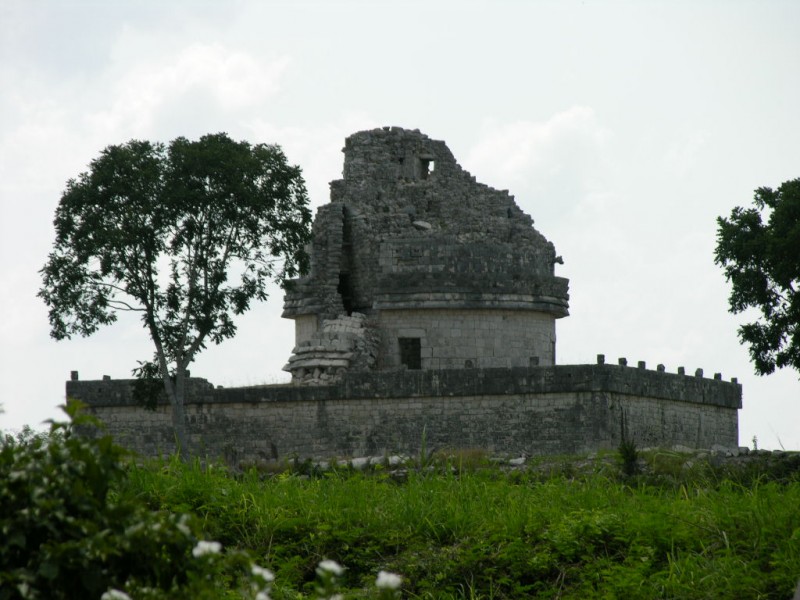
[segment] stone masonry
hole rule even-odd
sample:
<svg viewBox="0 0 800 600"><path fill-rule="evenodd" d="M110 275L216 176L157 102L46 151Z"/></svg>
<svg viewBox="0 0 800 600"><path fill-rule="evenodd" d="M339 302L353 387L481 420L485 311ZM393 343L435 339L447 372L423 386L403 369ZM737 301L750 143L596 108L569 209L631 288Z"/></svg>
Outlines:
<svg viewBox="0 0 800 600"><path fill-rule="evenodd" d="M446 145L414 130L387 128L355 133L345 141L343 179L331 182L331 202L319 209L313 227L311 274L294 282L286 294L284 316L296 320L296 354L286 367L297 381L307 381L310 369L335 378L345 372L339 362L328 367L323 356L315 367L298 356L308 356L306 342L318 345L312 337L333 319L357 313L369 316L379 348L370 370L511 367L555 364L555 320L568 315L568 281L554 275L555 264L561 261L552 245L533 226L533 220L519 209L511 195L482 184L459 166Z"/></svg>
<svg viewBox="0 0 800 600"><path fill-rule="evenodd" d="M430 449L480 448L491 452L521 455L577 453L617 447L624 433L640 446L737 447L742 391L737 381L703 377L703 371L667 373L663 365L648 371L643 361L630 368L625 358L610 366L600 354L596 365L556 365L556 320L568 315L568 280L554 275L559 256L509 194L481 184L459 166L445 144L415 131L389 127L352 134L345 142L343 178L331 183L331 202L320 207L313 224L310 273L288 284L283 315L295 321L295 348L285 367L293 376L289 385L223 389L195 377L187 383L187 428L198 449L234 464L288 458L342 458L418 452L424 439ZM136 405L129 380L78 381L77 374L67 384L67 396L83 400L120 442L150 457L175 450L170 411L164 398L154 413Z"/></svg>
<svg viewBox="0 0 800 600"><path fill-rule="evenodd" d="M202 379L191 379L191 399L187 405L188 430L198 448L210 456L224 457L230 464L290 458L341 458L418 453L425 435L428 450L481 448L491 452L526 456L580 453L618 447L624 423L626 433L641 447L680 445L693 448L734 447L738 445L737 409L741 407L741 387L738 383L620 365L597 364L524 368L374 372L348 372L335 381L320 385L292 385L218 389ZM143 410L132 397L130 380L73 381L67 382L67 395L84 401L122 444L150 457L171 452L175 449L169 409L164 398L155 412Z"/></svg>
<svg viewBox="0 0 800 600"><path fill-rule="evenodd" d="M365 316L357 312L350 315L340 315L334 319L323 320L321 330L312 331L307 339L300 339L289 362L284 369L293 373L294 382L310 385L321 384L340 377L347 371L364 371L373 369L377 352L377 343L374 330Z"/></svg>

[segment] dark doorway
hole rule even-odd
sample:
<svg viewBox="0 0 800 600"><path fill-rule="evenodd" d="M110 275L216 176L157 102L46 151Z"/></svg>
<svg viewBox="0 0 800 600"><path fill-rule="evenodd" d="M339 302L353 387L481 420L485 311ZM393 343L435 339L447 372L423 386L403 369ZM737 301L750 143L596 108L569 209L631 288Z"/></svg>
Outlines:
<svg viewBox="0 0 800 600"><path fill-rule="evenodd" d="M398 338L400 353L400 362L410 370L421 370L421 347L420 338Z"/></svg>

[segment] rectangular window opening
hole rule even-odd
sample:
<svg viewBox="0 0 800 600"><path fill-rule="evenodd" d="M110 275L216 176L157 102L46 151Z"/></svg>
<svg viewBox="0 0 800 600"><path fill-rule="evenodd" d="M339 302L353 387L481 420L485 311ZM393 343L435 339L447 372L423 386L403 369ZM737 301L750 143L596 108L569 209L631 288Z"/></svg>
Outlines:
<svg viewBox="0 0 800 600"><path fill-rule="evenodd" d="M420 338L398 338L400 354L400 360L401 364L406 366L410 370L421 370L421 342Z"/></svg>
<svg viewBox="0 0 800 600"><path fill-rule="evenodd" d="M420 179L427 179L430 174L434 171L435 164L433 159L429 158L420 158Z"/></svg>

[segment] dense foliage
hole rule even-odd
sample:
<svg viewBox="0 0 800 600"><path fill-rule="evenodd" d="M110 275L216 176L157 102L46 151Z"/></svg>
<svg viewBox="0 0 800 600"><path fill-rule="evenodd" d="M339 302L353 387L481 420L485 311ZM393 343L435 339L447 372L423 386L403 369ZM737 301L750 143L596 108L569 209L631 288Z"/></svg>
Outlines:
<svg viewBox="0 0 800 600"><path fill-rule="evenodd" d="M6 435L0 447L0 529L3 541L0 545L0 599L17 599L99 598L106 590L136 587L157 590L147 597L157 598L194 587L206 575L191 553L198 540L192 531L188 517L176 512L150 510L135 498L118 496L114 491L126 477L123 450L106 437L90 440L76 436L71 424L53 423L48 435L27 432L16 437ZM76 418L76 424L87 425L85 416ZM73 416L76 407L73 403L69 409Z"/></svg>
<svg viewBox="0 0 800 600"><path fill-rule="evenodd" d="M52 336L59 340L75 334L91 336L100 326L115 322L119 311L137 312L154 344L155 359L141 362L136 374L147 380L160 380L173 408L173 423L181 449L188 450L183 411L184 383L188 366L208 342L219 343L237 332L232 316L245 312L253 300L265 300L269 281L283 282L306 269L309 261L304 248L309 239L311 218L305 186L299 167L289 165L280 147L232 141L226 134L214 134L192 141L178 137L167 146L140 140L106 148L78 179L69 181L55 214L55 247L42 270L43 284L39 295L48 305Z"/></svg>
<svg viewBox="0 0 800 600"><path fill-rule="evenodd" d="M507 472L489 464L470 470L460 461L409 468L402 478L384 467L365 474L345 467L322 473L310 468L264 476L254 471L234 477L221 470L203 470L177 461L133 469L121 493L143 499L155 510L191 511L204 521L206 535L229 546L246 547L276 573L272 598L297 598L297 591L312 591L317 561L328 557L347 567L340 581L351 597L358 596L379 569L402 574L404 598L710 598L790 598L800 571L800 459L756 460L743 467L713 467L702 460L688 470L679 454L665 452L649 454L646 472L633 478L622 475L615 462L576 467L569 460L546 474L534 467Z"/></svg>
<svg viewBox="0 0 800 600"><path fill-rule="evenodd" d="M741 341L747 344L757 373L761 375L772 373L776 368L791 367L800 372L800 178L785 182L775 190L764 187L755 190L754 208L734 208L729 219L718 218L717 246L715 252L715 262L724 268L726 277L732 286L729 302L731 312L740 313L751 308L760 311L761 319L741 326L738 332Z"/></svg>
<svg viewBox="0 0 800 600"><path fill-rule="evenodd" d="M132 491L128 478L130 456L107 436L85 438L76 432L99 426L97 422L81 413L79 404L71 401L66 408L70 423L52 423L49 433L37 433L27 429L16 436L5 434L0 444L0 600L98 599L105 600L217 600L221 598L267 600L274 576L270 570L254 562L241 543L225 550L219 541L202 539L200 521L173 507L150 509L137 493L120 495L120 489ZM338 589L342 566L325 559L316 566L312 597L332 597ZM400 580L396 574L381 571L371 586L375 597L389 600L397 597ZM202 472L209 483L222 474L213 468L200 470L197 462L188 472Z"/></svg>
<svg viewBox="0 0 800 600"><path fill-rule="evenodd" d="M800 570L800 456L758 456L742 465L717 465L668 452L644 452L635 476L622 474L626 461L573 459L503 470L478 453L446 458L427 455L397 470L379 465L364 473L345 465L322 472L311 464L288 464L273 472L230 473L225 467L173 459L137 465L106 437L88 439L76 436L72 425L54 424L49 435L4 436L0 456L0 598L100 598L105 600L187 598L252 598L256 600L333 597L340 593L346 598L424 598L655 598L784 599L790 597Z"/></svg>

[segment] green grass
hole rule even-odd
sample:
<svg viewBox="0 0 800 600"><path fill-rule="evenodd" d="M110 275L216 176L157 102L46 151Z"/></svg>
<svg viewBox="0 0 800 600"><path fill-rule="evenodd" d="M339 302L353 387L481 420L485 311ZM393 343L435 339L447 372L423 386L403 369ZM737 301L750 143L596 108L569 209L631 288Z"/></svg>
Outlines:
<svg viewBox="0 0 800 600"><path fill-rule="evenodd" d="M297 598L297 591L309 591L317 562L327 557L348 567L342 583L353 594L367 586L380 568L404 575L403 596L413 598L759 598L789 599L800 575L800 479L795 476L776 482L756 477L746 485L708 469L681 481L675 474L621 479L603 473L543 475L535 470L507 473L495 467L410 472L401 483L381 469L365 474L344 469L310 477L287 473L268 476L252 471L235 477L218 467L205 469L175 461L130 468L129 478L117 493L142 499L153 509L193 513L201 522L206 535L230 547L248 549L277 573L273 598Z"/></svg>

